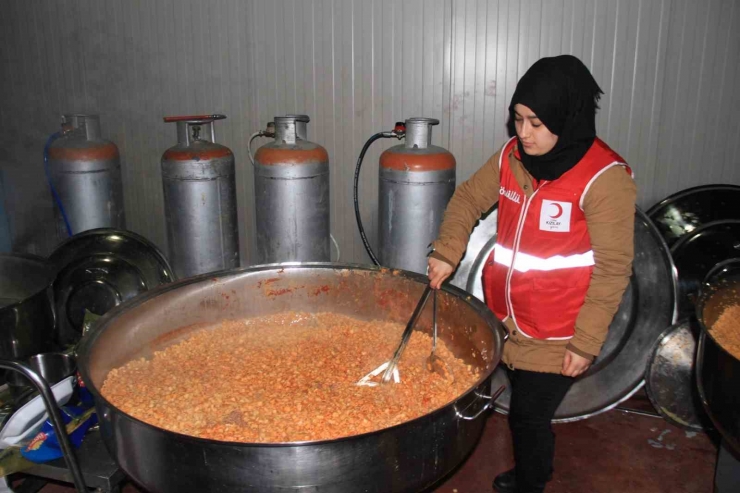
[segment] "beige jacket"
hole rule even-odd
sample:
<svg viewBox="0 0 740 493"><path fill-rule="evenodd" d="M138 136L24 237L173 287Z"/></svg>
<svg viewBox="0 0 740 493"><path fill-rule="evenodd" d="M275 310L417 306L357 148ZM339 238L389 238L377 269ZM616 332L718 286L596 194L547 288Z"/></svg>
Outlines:
<svg viewBox="0 0 740 493"><path fill-rule="evenodd" d="M504 348L503 361L508 367L534 371L560 373L566 348L580 355L592 358L598 355L606 338L608 327L618 308L632 272L634 223L636 188L634 181L622 167L612 167L596 179L585 195L583 205L595 260L594 268L584 304L576 320L575 335L571 340L557 341L529 339L518 334L510 317L506 323L510 336ZM457 188L447 207L438 239L433 243L434 251L432 255L456 267L465 252L470 234L477 220L499 200L499 150L472 177ZM533 192L533 179L511 151L508 161L517 181L528 198Z"/></svg>

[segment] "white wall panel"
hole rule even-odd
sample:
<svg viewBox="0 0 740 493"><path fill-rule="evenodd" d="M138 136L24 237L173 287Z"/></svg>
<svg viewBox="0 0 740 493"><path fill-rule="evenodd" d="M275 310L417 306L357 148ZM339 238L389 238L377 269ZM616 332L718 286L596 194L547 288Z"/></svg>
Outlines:
<svg viewBox="0 0 740 493"><path fill-rule="evenodd" d="M441 119L433 131L433 143L447 148L457 157L459 182L469 177L507 138L507 108L518 78L540 57L572 52L587 64L605 92L597 120L599 134L629 161L635 172L643 208L678 190L705 183L739 183L740 122L734 117L740 110L740 7L735 0L406 0L215 0L207 3L193 0L70 0L54 2L13 0L3 2L0 18L0 118L0 157L16 250L48 253L58 239L51 229L51 203L40 158L46 137L58 129L58 116L64 112L99 112L104 135L121 148L128 226L166 248L159 158L176 141L174 127L161 122L164 115L222 112L229 118L217 124L217 139L236 153L240 235L245 265L252 258L254 221L253 179L246 148L247 138L277 114L308 113L310 139L326 147L331 158L332 229L346 261L367 262L355 223L351 191L355 162L365 139L407 117L424 116ZM362 215L371 243L376 237L377 161L381 152L398 141L377 141L366 155L360 183Z"/></svg>

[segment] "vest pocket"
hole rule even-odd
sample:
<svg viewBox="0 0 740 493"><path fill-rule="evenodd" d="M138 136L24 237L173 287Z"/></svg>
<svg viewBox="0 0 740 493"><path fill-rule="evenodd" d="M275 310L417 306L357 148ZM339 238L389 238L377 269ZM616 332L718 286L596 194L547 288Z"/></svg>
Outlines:
<svg viewBox="0 0 740 493"><path fill-rule="evenodd" d="M590 281L591 269L580 269L565 275L561 271L557 277L544 276L533 279L529 313L532 325L536 330L538 338L560 338L571 337L574 333L576 319L585 299Z"/></svg>

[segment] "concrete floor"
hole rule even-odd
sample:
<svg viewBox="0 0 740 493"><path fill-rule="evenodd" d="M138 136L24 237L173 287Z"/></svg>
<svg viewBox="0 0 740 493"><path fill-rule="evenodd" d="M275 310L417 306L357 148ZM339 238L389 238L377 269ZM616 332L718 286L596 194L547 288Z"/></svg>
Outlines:
<svg viewBox="0 0 740 493"><path fill-rule="evenodd" d="M687 432L668 423L662 419L613 410L582 421L556 425L557 443L554 478L547 488L548 493L712 493L717 450L716 446L707 434ZM435 493L487 493L492 491L491 484L493 477L513 466L510 437L505 416L493 413L487 421L483 437L477 447L465 463L439 486L432 491ZM644 392L640 392L622 406L634 409L652 410ZM40 493L74 493L73 487L57 484L47 484ZM142 493L129 483L121 493Z"/></svg>
<svg viewBox="0 0 740 493"><path fill-rule="evenodd" d="M660 419L613 410L582 421L554 425L557 438L553 480L548 485L546 493L712 493L717 447L707 434L687 432ZM492 491L491 484L494 476L513 467L510 436L505 416L494 414L488 420L482 440L469 459L446 481L434 491L441 493L479 493ZM643 393L625 403L624 407L646 410L649 403Z"/></svg>

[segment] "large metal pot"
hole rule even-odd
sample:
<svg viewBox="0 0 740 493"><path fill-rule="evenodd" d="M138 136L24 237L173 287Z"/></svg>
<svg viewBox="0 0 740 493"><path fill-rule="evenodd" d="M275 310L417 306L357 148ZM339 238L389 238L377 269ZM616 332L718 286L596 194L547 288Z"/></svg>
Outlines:
<svg viewBox="0 0 740 493"><path fill-rule="evenodd" d="M696 374L698 388L701 401L715 426L731 448L740 454L740 360L722 347L712 335L712 328L720 315L726 307L740 304L740 258L718 264L707 277L696 305L697 318L702 329L697 349Z"/></svg>
<svg viewBox="0 0 740 493"><path fill-rule="evenodd" d="M51 294L51 286L55 272L51 263L40 257L30 255L8 254L0 254L0 358L13 359L23 359L38 353L47 352L53 348L55 325Z"/></svg>
<svg viewBox="0 0 740 493"><path fill-rule="evenodd" d="M133 359L147 357L205 325L223 319L258 316L290 310L317 312L331 311L363 318L407 323L427 281L424 276L408 272L351 265L313 263L261 266L196 277L156 288L111 310L101 319L95 331L82 339L78 362L85 382L95 397L104 441L123 470L150 493L200 492L314 492L339 493L368 492L415 492L429 487L462 462L475 446L484 426L484 412L490 405L490 376L500 359L504 330L485 305L456 287L445 287L438 297L439 335L461 359L481 370L480 380L447 406L406 423L371 433L334 440L269 444L228 443L185 436L143 423L112 406L99 391L109 371ZM425 310L416 329L430 331L430 310Z"/></svg>

